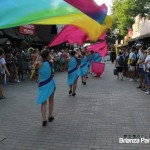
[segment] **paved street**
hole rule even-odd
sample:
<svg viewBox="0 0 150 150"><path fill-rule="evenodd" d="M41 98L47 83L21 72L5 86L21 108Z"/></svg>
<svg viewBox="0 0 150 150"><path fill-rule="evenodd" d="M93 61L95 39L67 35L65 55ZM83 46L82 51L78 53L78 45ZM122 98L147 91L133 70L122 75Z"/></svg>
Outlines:
<svg viewBox="0 0 150 150"><path fill-rule="evenodd" d="M37 93L37 83L29 81L25 81L19 84L9 85L6 87L4 92L8 99L0 101L0 150L101 150L150 150L150 144L138 143L140 144L119 144L119 138L124 138L126 134L128 136L133 135L142 137L143 136L149 138L150 132L150 96L146 95L140 90L135 87L139 84L136 82L130 82L126 79L123 81L118 81L112 72L113 65L109 62L107 62L105 72L101 78L90 77L87 82L86 86L82 85L80 79L78 83L77 96L73 97L68 96L67 77L67 73L57 73L55 77L57 84L57 88L55 96L55 101L54 114L55 118L54 122L48 124L48 126L43 128L41 123L40 106L35 105Z"/></svg>

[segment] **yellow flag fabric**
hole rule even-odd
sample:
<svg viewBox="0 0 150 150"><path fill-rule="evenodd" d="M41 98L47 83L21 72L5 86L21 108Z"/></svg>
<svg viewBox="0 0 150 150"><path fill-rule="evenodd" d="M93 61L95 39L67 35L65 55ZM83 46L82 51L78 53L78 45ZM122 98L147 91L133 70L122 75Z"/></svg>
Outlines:
<svg viewBox="0 0 150 150"><path fill-rule="evenodd" d="M71 24L76 26L80 28L84 31L85 31L87 35L88 35L92 42L93 41L97 41L100 36L109 28L112 26L112 20L110 16L106 16L105 21L104 19L104 24L100 24L96 21L92 19L84 14L79 14L81 15L75 14L71 14L73 15L66 16L60 17L62 16L57 17L44 20L36 22L32 22L35 24L44 24L42 25L47 24L47 25L52 24Z"/></svg>

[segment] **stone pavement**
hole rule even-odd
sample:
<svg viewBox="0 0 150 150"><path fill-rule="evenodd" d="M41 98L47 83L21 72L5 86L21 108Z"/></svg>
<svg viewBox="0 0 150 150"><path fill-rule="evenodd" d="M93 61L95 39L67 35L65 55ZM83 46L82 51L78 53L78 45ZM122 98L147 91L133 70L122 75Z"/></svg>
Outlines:
<svg viewBox="0 0 150 150"><path fill-rule="evenodd" d="M86 86L82 85L80 79L78 83L77 96L73 97L68 96L68 88L66 83L67 77L67 73L57 73L55 77L57 84L57 88L55 96L55 103L54 114L55 118L54 122L48 124L48 126L43 128L41 123L40 106L36 106L35 103L37 91L37 84L30 81L26 81L20 84L8 85L5 89L6 100L0 100L0 150L101 150L150 150L150 144L138 143L140 144L119 144L119 138L129 137L134 135L141 138L143 136L148 139L150 132L150 96L146 95L140 90L136 88L138 82L130 82L126 79L123 81L118 81L112 73L112 69L113 65L109 62L107 62L105 72L101 78L90 77L87 82Z"/></svg>

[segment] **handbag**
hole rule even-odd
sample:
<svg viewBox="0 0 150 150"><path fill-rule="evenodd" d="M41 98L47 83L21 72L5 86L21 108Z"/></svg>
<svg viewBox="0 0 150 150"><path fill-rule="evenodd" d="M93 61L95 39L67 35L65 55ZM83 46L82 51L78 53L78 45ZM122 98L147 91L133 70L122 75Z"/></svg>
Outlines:
<svg viewBox="0 0 150 150"><path fill-rule="evenodd" d="M117 75L117 69L115 67L113 70L113 74L116 75Z"/></svg>

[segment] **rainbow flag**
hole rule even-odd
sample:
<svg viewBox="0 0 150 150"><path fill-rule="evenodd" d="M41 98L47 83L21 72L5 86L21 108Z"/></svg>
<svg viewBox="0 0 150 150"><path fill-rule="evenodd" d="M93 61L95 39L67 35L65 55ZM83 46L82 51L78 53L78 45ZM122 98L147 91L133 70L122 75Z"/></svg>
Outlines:
<svg viewBox="0 0 150 150"><path fill-rule="evenodd" d="M0 0L0 7L1 5L0 14L0 28L7 28L21 25L30 24L35 21L39 21L50 18L56 18L60 16L64 16L62 17L73 15L80 15L81 13L80 11L62 0L29 0L31 1L25 0Z"/></svg>
<svg viewBox="0 0 150 150"><path fill-rule="evenodd" d="M104 4L102 8L102 6L98 6L91 1L85 0L77 0L84 3L85 5L84 11L79 4L77 9L64 1L62 0L29 0L31 1L23 0L1 0L0 3L1 8L0 11L0 29L24 25L27 24L71 24L76 26L82 29L89 36L92 41L96 41L102 33L106 30L111 27L112 23L112 19L108 16L105 16L107 11L108 10L104 9ZM95 13L93 12L88 13L88 7L90 4L93 11L95 6ZM99 11L99 14L97 15L96 11ZM79 10L78 9L81 9L81 11Z"/></svg>

